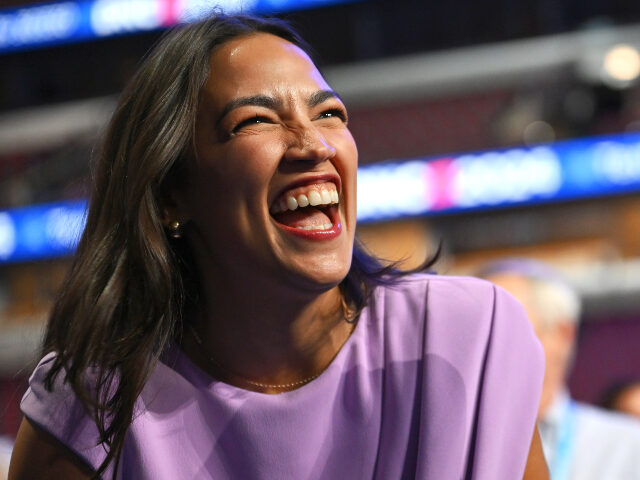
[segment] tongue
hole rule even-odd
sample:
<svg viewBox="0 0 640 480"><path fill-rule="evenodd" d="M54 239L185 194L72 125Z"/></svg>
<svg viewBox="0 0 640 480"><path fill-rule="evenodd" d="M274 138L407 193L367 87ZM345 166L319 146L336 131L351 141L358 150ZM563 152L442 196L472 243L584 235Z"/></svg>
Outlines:
<svg viewBox="0 0 640 480"><path fill-rule="evenodd" d="M315 207L305 207L291 211L289 210L275 215L274 218L280 223L293 228L309 226L319 226L332 223L329 217L321 210Z"/></svg>

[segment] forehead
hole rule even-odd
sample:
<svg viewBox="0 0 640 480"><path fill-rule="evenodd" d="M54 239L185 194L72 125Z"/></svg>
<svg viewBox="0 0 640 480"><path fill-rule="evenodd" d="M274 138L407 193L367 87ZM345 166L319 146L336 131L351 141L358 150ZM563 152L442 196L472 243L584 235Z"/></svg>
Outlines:
<svg viewBox="0 0 640 480"><path fill-rule="evenodd" d="M208 96L228 98L238 96L259 94L288 95L305 92L312 93L320 89L329 89L328 85L306 53L302 49L279 37L264 33L256 33L227 42L213 52L210 58L210 76L202 91Z"/></svg>

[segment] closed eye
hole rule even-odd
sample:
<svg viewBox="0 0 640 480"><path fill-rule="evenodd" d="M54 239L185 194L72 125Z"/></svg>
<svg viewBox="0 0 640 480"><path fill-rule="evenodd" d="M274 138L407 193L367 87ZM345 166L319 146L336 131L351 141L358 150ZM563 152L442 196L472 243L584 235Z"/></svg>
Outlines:
<svg viewBox="0 0 640 480"><path fill-rule="evenodd" d="M347 123L347 116L345 111L339 108L332 108L322 112L317 118L319 119L336 118L340 119L342 122Z"/></svg>
<svg viewBox="0 0 640 480"><path fill-rule="evenodd" d="M232 133L236 133L245 127L262 123L271 123L270 119L264 116L257 115L253 116L241 121L232 128Z"/></svg>

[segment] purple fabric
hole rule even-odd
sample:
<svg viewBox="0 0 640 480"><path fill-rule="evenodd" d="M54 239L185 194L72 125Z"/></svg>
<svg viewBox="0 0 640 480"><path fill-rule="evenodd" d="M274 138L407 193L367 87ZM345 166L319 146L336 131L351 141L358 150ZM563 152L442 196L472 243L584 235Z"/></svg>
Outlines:
<svg viewBox="0 0 640 480"><path fill-rule="evenodd" d="M146 479L434 479L514 480L522 478L533 430L543 375L543 354L520 305L501 289L478 279L418 275L392 287L378 288L352 335L327 370L320 377L297 390L276 395L254 393L213 380L193 364L176 346L154 370L139 400L139 412L131 426L122 456L121 478ZM103 448L95 445L95 425L85 416L72 395L62 390L53 394L46 392L41 382L50 362L50 355L37 366L21 405L25 415L63 441L96 468L104 456Z"/></svg>

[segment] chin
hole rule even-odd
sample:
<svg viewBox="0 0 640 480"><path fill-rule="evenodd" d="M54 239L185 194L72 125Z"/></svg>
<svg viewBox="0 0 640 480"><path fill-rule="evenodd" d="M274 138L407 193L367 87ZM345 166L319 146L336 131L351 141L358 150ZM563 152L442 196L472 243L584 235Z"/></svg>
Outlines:
<svg viewBox="0 0 640 480"><path fill-rule="evenodd" d="M343 281L349 272L351 264L351 254L346 258L334 258L305 262L304 264L296 266L291 273L290 278L294 286L298 288L309 289L317 291L325 291L335 287Z"/></svg>

